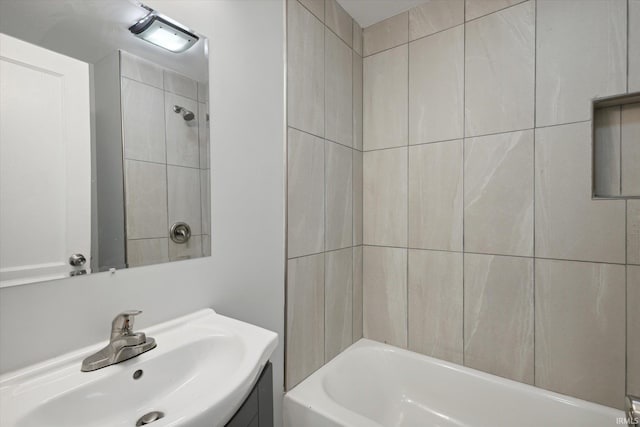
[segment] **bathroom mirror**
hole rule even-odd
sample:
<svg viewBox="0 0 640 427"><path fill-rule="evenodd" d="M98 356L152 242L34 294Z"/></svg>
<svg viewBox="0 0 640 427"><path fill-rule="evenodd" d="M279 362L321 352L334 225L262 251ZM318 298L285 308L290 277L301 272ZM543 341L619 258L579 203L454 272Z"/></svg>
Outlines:
<svg viewBox="0 0 640 427"><path fill-rule="evenodd" d="M158 263L170 262L210 255L210 178L208 60L207 40L192 29L134 0L0 0L0 256L0 287Z"/></svg>

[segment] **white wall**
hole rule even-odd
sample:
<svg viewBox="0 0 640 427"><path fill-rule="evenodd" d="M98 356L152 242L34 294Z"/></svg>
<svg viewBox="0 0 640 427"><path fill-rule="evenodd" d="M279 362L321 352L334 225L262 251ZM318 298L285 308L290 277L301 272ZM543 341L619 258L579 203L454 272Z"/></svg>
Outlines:
<svg viewBox="0 0 640 427"><path fill-rule="evenodd" d="M4 373L107 338L112 317L123 309L138 308L144 311L137 324L140 328L206 307L212 307L220 313L253 323L277 332L280 336L280 344L272 358L274 366L274 387L277 393L276 425L281 424L281 401L283 370L284 284L284 2L280 0L181 0L148 0L147 4L210 37L210 78L212 138L212 257L99 274L83 277L0 289L0 372Z"/></svg>

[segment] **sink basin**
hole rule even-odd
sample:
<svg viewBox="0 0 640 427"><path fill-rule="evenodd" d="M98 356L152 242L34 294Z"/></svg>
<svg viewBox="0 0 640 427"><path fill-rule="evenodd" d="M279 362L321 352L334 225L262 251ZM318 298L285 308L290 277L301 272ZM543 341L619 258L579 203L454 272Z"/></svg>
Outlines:
<svg viewBox="0 0 640 427"><path fill-rule="evenodd" d="M134 427L141 417L155 411L161 412L164 416L148 425L155 427L207 427L224 425L238 409L256 382L260 373L277 345L277 334L218 314L212 310L206 309L153 327L141 329L150 337L155 338L158 344L156 348L130 360L91 372L80 372L82 359L103 347L107 343L101 343L0 377L0 425L4 427L99 427Z"/></svg>

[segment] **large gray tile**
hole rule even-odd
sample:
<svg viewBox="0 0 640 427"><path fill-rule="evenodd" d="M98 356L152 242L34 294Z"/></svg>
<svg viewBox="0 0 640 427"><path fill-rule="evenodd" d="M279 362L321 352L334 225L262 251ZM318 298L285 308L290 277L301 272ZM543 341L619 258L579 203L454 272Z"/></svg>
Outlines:
<svg viewBox="0 0 640 427"><path fill-rule="evenodd" d="M494 254L529 256L533 256L534 194L534 151L533 130L465 139L465 165L464 169L465 183L464 197L465 251Z"/></svg>
<svg viewBox="0 0 640 427"><path fill-rule="evenodd" d="M352 149L326 140L325 147L325 222L325 250L331 250L353 246L353 190L352 186L353 178L353 168Z"/></svg>
<svg viewBox="0 0 640 427"><path fill-rule="evenodd" d="M365 150L370 150L407 145L408 135L407 127L408 113L408 48L406 44L364 59L363 90L363 142Z"/></svg>
<svg viewBox="0 0 640 427"><path fill-rule="evenodd" d="M463 241L463 144L461 140L443 142L409 147L409 246L413 248L434 249L457 251L462 251Z"/></svg>
<svg viewBox="0 0 640 427"><path fill-rule="evenodd" d="M363 31L359 24L353 19L353 49L359 56L363 56Z"/></svg>
<svg viewBox="0 0 640 427"><path fill-rule="evenodd" d="M497 375L530 384L534 383L534 313L533 258L510 257L470 254L465 254L464 261L464 365Z"/></svg>
<svg viewBox="0 0 640 427"><path fill-rule="evenodd" d="M636 396L640 395L640 340L638 340L638 331L640 331L640 310L637 309L640 307L640 266L627 266L627 363L627 393L632 394Z"/></svg>
<svg viewBox="0 0 640 427"><path fill-rule="evenodd" d="M325 25L329 28L351 47L353 44L353 30L352 23L353 19L351 17L336 0L325 0Z"/></svg>
<svg viewBox="0 0 640 427"><path fill-rule="evenodd" d="M353 330L353 340L354 342L363 337L363 246L358 246L353 248L353 310L352 308L353 318L352 322Z"/></svg>
<svg viewBox="0 0 640 427"><path fill-rule="evenodd" d="M202 250L203 256L211 256L211 248L212 250L211 244L211 240L210 235L203 235L201 236L202 240Z"/></svg>
<svg viewBox="0 0 640 427"><path fill-rule="evenodd" d="M407 243L407 148L394 149L368 152L363 153L363 238L364 244L393 246L405 247Z"/></svg>
<svg viewBox="0 0 640 427"><path fill-rule="evenodd" d="M286 343L287 353L285 370L286 374L286 389L289 390L324 364L324 254L288 260L287 283L287 316Z"/></svg>
<svg viewBox="0 0 640 427"><path fill-rule="evenodd" d="M299 0L301 4L314 14L319 20L324 22L325 6L325 0ZM294 0L287 0L290 1L296 1Z"/></svg>
<svg viewBox="0 0 640 427"><path fill-rule="evenodd" d="M120 53L120 71L122 76L144 83L148 84L160 89L163 89L163 69L155 64L121 50Z"/></svg>
<svg viewBox="0 0 640 427"><path fill-rule="evenodd" d="M197 82L197 97L199 102L206 103L209 101L209 86L208 82Z"/></svg>
<svg viewBox="0 0 640 427"><path fill-rule="evenodd" d="M640 196L640 103L625 105L621 107L621 194L624 196Z"/></svg>
<svg viewBox="0 0 640 427"><path fill-rule="evenodd" d="M199 151L200 169L208 169L210 166L210 124L207 104L203 103L198 103L198 127Z"/></svg>
<svg viewBox="0 0 640 427"><path fill-rule="evenodd" d="M353 93L352 89L353 79L353 65L352 50L331 31L325 29L325 138L349 146L353 146L353 118L352 105Z"/></svg>
<svg viewBox="0 0 640 427"><path fill-rule="evenodd" d="M127 239L127 266L130 267L140 266L156 264L166 262L169 260L168 248L168 238L159 238L155 239Z"/></svg>
<svg viewBox="0 0 640 427"><path fill-rule="evenodd" d="M458 25L464 23L464 0L429 0L424 3L409 10L409 40L414 40Z"/></svg>
<svg viewBox="0 0 640 427"><path fill-rule="evenodd" d="M127 78L122 78L122 103L124 147L124 157L128 159L148 161L160 163L166 163L166 154L164 116L164 94L162 90Z"/></svg>
<svg viewBox="0 0 640 427"><path fill-rule="evenodd" d="M577 1L537 0L536 90L536 126L566 123L590 119L591 98L626 92L626 1L609 1L595 0Z"/></svg>
<svg viewBox="0 0 640 427"><path fill-rule="evenodd" d="M535 252L536 256L547 258L621 263L625 263L625 202L620 200L591 200L591 128L589 122L535 129Z"/></svg>
<svg viewBox="0 0 640 427"><path fill-rule="evenodd" d="M325 362L330 360L346 348L352 344L353 300L353 252L352 247L340 250L325 253Z"/></svg>
<svg viewBox="0 0 640 427"><path fill-rule="evenodd" d="M594 187L595 195L604 197L609 196L619 196L621 179L620 170L621 157L620 154L620 138L621 134L620 123L620 116L621 110L620 106L616 106L594 110L594 166L595 170L594 183Z"/></svg>
<svg viewBox="0 0 640 427"><path fill-rule="evenodd" d="M459 26L410 43L409 52L409 143L413 144L454 139L463 137L464 69L464 26Z"/></svg>
<svg viewBox="0 0 640 427"><path fill-rule="evenodd" d="M200 198L201 202L201 209L202 231L203 234L211 234L211 174L209 169L204 170L200 170L200 190L201 194Z"/></svg>
<svg viewBox="0 0 640 427"><path fill-rule="evenodd" d="M363 30L363 34L364 42L363 46L364 56L368 56L373 54L408 42L408 12L405 12L386 19L368 27Z"/></svg>
<svg viewBox="0 0 640 427"><path fill-rule="evenodd" d="M407 348L407 249L364 246L363 251L363 323L364 337L403 348Z"/></svg>
<svg viewBox="0 0 640 427"><path fill-rule="evenodd" d="M171 261L176 261L189 259L203 257L202 242L202 235L191 236L191 238L185 243L178 244L169 239L169 257Z"/></svg>
<svg viewBox="0 0 640 427"><path fill-rule="evenodd" d="M197 235L202 234L201 201L201 191L200 187L201 181L200 170L191 168L173 166L169 165L167 168L168 196L169 226L177 222L185 222L190 226L192 235Z"/></svg>
<svg viewBox="0 0 640 427"><path fill-rule="evenodd" d="M536 282L535 298L536 322L536 386L618 408L622 407L625 390L625 317L624 313L625 295L625 266L537 259L535 268Z"/></svg>
<svg viewBox="0 0 640 427"><path fill-rule="evenodd" d="M175 94L192 99L197 102L198 98L198 91L197 82L184 75L168 70L164 70L164 89Z"/></svg>
<svg viewBox="0 0 640 427"><path fill-rule="evenodd" d="M167 163L175 165L199 168L200 164L200 149L198 127L199 127L198 112L198 105L197 101L181 96L165 92L165 111ZM196 115L194 119L188 121L184 119L182 114L174 111L176 105L187 109Z"/></svg>
<svg viewBox="0 0 640 427"><path fill-rule="evenodd" d="M325 26L296 1L288 1L287 79L287 109L288 125L319 136L324 136L324 36Z"/></svg>
<svg viewBox="0 0 640 427"><path fill-rule="evenodd" d="M631 92L640 91L640 0L629 0L628 5L628 44L628 91Z"/></svg>
<svg viewBox="0 0 640 427"><path fill-rule="evenodd" d="M527 2L467 23L466 28L465 69L465 136L473 136L532 128L534 123L534 111L535 15L533 2Z"/></svg>
<svg viewBox="0 0 640 427"><path fill-rule="evenodd" d="M523 0L466 0L465 9L467 21L489 14L525 1Z"/></svg>
<svg viewBox="0 0 640 427"><path fill-rule="evenodd" d="M129 160L125 160L125 186L127 239L167 237L169 232L167 214L167 169L166 165Z"/></svg>
<svg viewBox="0 0 640 427"><path fill-rule="evenodd" d="M324 250L324 214L325 210L324 189L325 170L324 161L324 140L293 129L288 129L288 254L289 258L320 252Z"/></svg>
<svg viewBox="0 0 640 427"><path fill-rule="evenodd" d="M362 245L363 241L363 153L353 150L353 245Z"/></svg>
<svg viewBox="0 0 640 427"><path fill-rule="evenodd" d="M627 234L626 238L627 242L627 263L640 265L640 200L627 200Z"/></svg>
<svg viewBox="0 0 640 427"><path fill-rule="evenodd" d="M352 98L353 106L353 147L361 151L363 148L363 58L354 52L352 56L353 58L353 94Z"/></svg>
<svg viewBox="0 0 640 427"><path fill-rule="evenodd" d="M463 364L463 253L415 250L409 250L408 269L408 349L459 364Z"/></svg>

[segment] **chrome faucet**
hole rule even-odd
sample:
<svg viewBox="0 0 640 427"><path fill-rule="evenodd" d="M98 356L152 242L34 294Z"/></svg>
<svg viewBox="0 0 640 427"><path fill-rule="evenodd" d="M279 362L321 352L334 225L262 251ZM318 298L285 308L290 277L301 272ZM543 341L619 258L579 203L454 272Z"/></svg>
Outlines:
<svg viewBox="0 0 640 427"><path fill-rule="evenodd" d="M86 372L97 370L130 359L146 352L156 347L156 341L152 338L147 338L143 332L133 333L134 317L142 313L140 310L130 310L119 314L113 319L109 345L83 360L81 371Z"/></svg>

